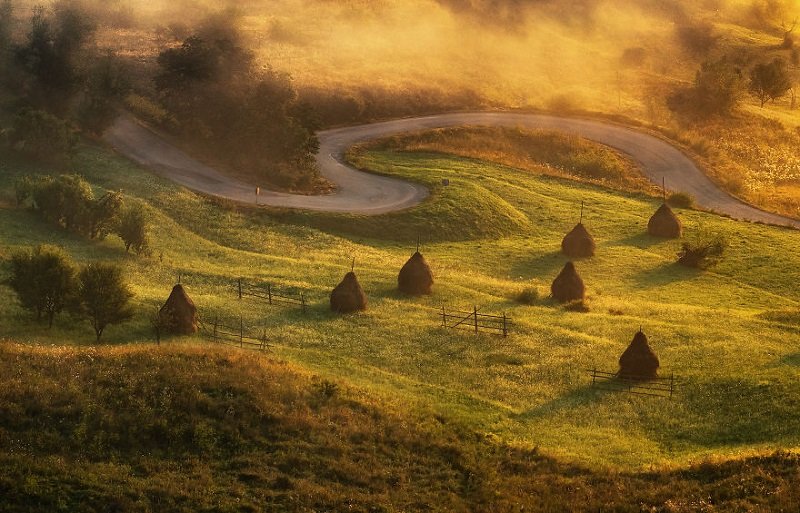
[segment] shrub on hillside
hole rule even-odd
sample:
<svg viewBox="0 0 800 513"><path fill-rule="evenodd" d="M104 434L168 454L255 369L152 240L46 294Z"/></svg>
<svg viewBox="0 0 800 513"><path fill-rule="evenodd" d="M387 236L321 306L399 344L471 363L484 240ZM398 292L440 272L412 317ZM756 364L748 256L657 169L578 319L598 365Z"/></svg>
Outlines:
<svg viewBox="0 0 800 513"><path fill-rule="evenodd" d="M69 256L62 250L56 247L43 245L37 247L31 251L21 251L12 255L10 277L7 282L14 291L23 307L35 313L37 320L46 318L50 327L52 327L55 316L60 313L73 301L77 287L75 266Z"/></svg>
<svg viewBox="0 0 800 513"><path fill-rule="evenodd" d="M717 60L704 62L696 74L693 87L680 89L669 96L667 100L667 105L674 113L690 118L707 118L715 115L726 116L734 112L738 106L744 94L745 88L745 81L741 70L727 59L723 57Z"/></svg>
<svg viewBox="0 0 800 513"><path fill-rule="evenodd" d="M691 194L683 192L676 192L669 195L667 202L672 207L688 209L693 208L695 203L694 198Z"/></svg>
<svg viewBox="0 0 800 513"><path fill-rule="evenodd" d="M702 232L691 240L684 241L678 254L678 263L685 266L694 268L703 269L709 268L719 262L723 256L728 244L726 239L720 234L714 234Z"/></svg>
<svg viewBox="0 0 800 513"><path fill-rule="evenodd" d="M518 303L526 305L533 305L539 302L542 296L539 291L538 287L534 286L529 286L531 287L526 287L519 291L515 297L515 299Z"/></svg>

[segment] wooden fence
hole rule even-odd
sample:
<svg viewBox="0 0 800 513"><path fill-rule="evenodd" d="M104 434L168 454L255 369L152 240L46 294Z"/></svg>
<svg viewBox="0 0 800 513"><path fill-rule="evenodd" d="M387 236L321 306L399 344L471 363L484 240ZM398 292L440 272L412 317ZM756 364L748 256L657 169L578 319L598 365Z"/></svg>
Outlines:
<svg viewBox="0 0 800 513"><path fill-rule="evenodd" d="M670 374L670 377L648 378L638 378L622 377L615 373L604 372L593 368L590 372L592 379L592 387L602 390L617 392L624 392L633 394L660 397L667 397L671 399L675 393L676 385L674 374Z"/></svg>
<svg viewBox="0 0 800 513"><path fill-rule="evenodd" d="M442 306L439 316L441 321L441 327L451 329L466 329L478 333L482 331L497 333L507 337L512 324L511 319L507 317L505 313L500 316L480 313L476 305L471 312L452 310L448 311L445 306Z"/></svg>
<svg viewBox="0 0 800 513"><path fill-rule="evenodd" d="M215 318L211 323L200 322L200 331L210 337L213 342L228 345L244 348L266 351L271 347L269 344L265 329L255 335L252 334L252 330L246 328L241 318L236 322L226 324Z"/></svg>
<svg viewBox="0 0 800 513"><path fill-rule="evenodd" d="M265 286L248 284L242 279L238 279L236 286L239 299L246 297L253 297L266 302L270 305L286 307L299 307L304 314L307 310L307 301L304 293L302 292L295 296L291 296L286 293L281 293L275 290L271 284L266 284Z"/></svg>

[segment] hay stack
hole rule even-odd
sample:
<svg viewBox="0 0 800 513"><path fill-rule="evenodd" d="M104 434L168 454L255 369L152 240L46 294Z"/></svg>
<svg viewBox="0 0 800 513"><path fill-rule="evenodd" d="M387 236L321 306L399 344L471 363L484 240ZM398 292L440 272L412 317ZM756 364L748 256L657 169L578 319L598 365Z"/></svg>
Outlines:
<svg viewBox="0 0 800 513"><path fill-rule="evenodd" d="M330 299L331 309L336 312L345 314L367 309L367 298L354 272L351 271L346 274L341 283L336 286L332 291Z"/></svg>
<svg viewBox="0 0 800 513"><path fill-rule="evenodd" d="M568 261L560 273L553 282L551 288L551 293L553 298L562 303L566 303L585 299L585 286L583 281L577 272L573 262Z"/></svg>
<svg viewBox="0 0 800 513"><path fill-rule="evenodd" d="M648 223L648 233L653 236L672 239L681 237L682 233L682 224L667 203L663 203L650 219Z"/></svg>
<svg viewBox="0 0 800 513"><path fill-rule="evenodd" d="M424 295L431 294L431 289L434 282L432 273L430 268L423 256L417 250L404 265L401 269L398 276L398 289L402 292L409 295Z"/></svg>
<svg viewBox="0 0 800 513"><path fill-rule="evenodd" d="M631 343L621 356L619 360L620 368L618 376L631 379L649 379L656 378L659 365L659 360L649 345L646 335L640 330L634 337Z"/></svg>
<svg viewBox="0 0 800 513"><path fill-rule="evenodd" d="M562 240L562 253L573 258L584 258L594 256L596 247L595 241L591 235L580 221Z"/></svg>
<svg viewBox="0 0 800 513"><path fill-rule="evenodd" d="M198 323L196 307L181 284L176 284L166 302L159 311L159 322L166 332L178 335L190 335L198 332Z"/></svg>

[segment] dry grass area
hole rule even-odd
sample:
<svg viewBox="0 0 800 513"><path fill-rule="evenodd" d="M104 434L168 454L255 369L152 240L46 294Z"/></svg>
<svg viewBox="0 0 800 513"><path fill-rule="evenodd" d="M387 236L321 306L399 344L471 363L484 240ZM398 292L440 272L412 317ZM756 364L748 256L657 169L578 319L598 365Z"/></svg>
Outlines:
<svg viewBox="0 0 800 513"><path fill-rule="evenodd" d="M0 372L5 378L0 393L0 492L3 512L47 511L184 512L326 511L383 512L401 511L466 512L568 511L796 511L800 504L798 456L782 453L736 461L710 461L684 470L637 473L608 473L557 462L529 447L510 445L409 405L400 400L382 401L355 388L323 380L291 365L247 352L196 345L135 345L122 348L34 348L0 342Z"/></svg>

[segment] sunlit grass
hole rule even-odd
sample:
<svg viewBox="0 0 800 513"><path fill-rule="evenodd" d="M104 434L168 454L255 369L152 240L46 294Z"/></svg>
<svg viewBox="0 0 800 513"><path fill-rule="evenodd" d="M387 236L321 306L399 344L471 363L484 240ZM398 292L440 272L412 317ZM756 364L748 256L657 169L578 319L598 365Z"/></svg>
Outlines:
<svg viewBox="0 0 800 513"><path fill-rule="evenodd" d="M643 234L647 219L658 205L651 199L478 161L442 155L377 151L362 156L361 165L432 185L443 176L453 177L446 202L437 194L420 209L378 218L246 211L208 201L151 175L96 148L83 147L73 167L98 187L117 189L148 204L152 220L153 258L128 257L118 239L92 242L54 230L24 210L0 208L1 256L15 249L44 242L62 245L79 261L106 259L124 264L136 293L137 319L105 333L109 344L153 341L148 318L165 299L179 274L205 319L243 320L250 330L266 330L276 355L326 376L355 384L380 397L400 397L478 430L584 462L637 468L656 463L680 463L710 455L732 455L800 446L798 364L800 330L786 313L800 310L796 271L800 266L800 234L795 231L742 223L696 211L678 211L690 232L698 228L725 233L732 246L720 265L705 274L675 265L678 242L655 240ZM590 391L588 368L616 369L617 359L640 325L646 330L667 374L674 372L682 380L674 401ZM544 299L529 307L514 301L521 287L533 285L545 292L565 260L558 253L561 238L577 221L582 200L588 205L584 222L598 241L598 257L576 263L588 287L590 313L570 313ZM62 317L49 332L16 307L7 290L0 301L3 337L30 343L89 344L93 337L87 323ZM507 312L515 322L509 339L441 330L435 313L443 302L454 307L480 306L487 313ZM308 316L237 299L232 284L237 277L306 292L312 304ZM397 271L413 251L418 233L437 280L433 297L410 300L395 293ZM340 318L328 312L328 293L350 267L353 259L371 305L365 314ZM488 234L472 230L481 223L498 223L498 217L465 217L478 186L485 200L514 211L521 222L500 222L503 231ZM0 191L10 201L14 173L35 170L5 160ZM419 212L436 212L439 218L426 220Z"/></svg>

